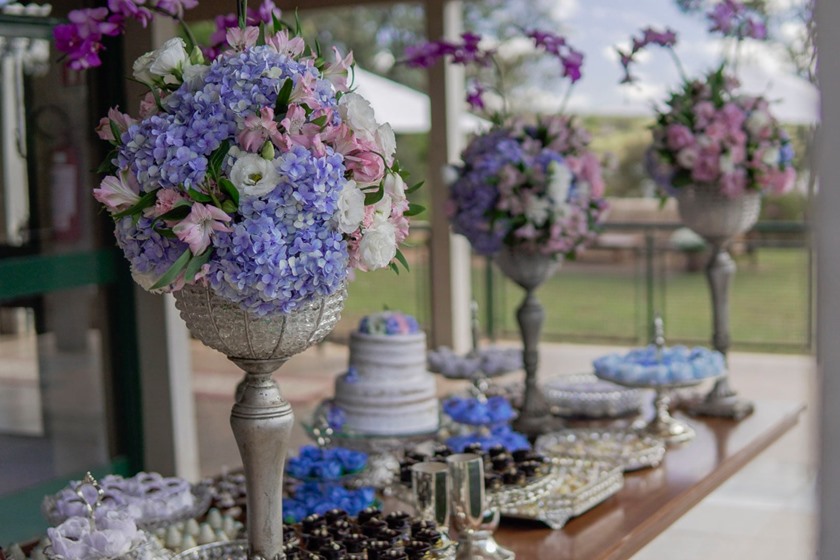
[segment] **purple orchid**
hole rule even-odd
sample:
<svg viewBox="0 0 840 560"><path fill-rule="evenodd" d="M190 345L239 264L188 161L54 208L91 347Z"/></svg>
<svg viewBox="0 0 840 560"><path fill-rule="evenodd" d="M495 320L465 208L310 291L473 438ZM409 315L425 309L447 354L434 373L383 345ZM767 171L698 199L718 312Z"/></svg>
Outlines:
<svg viewBox="0 0 840 560"><path fill-rule="evenodd" d="M736 0L723 0L714 6L706 15L711 24L709 31L721 33L724 37L733 37L739 40L750 38L758 40L763 40L767 38L767 30L761 14Z"/></svg>

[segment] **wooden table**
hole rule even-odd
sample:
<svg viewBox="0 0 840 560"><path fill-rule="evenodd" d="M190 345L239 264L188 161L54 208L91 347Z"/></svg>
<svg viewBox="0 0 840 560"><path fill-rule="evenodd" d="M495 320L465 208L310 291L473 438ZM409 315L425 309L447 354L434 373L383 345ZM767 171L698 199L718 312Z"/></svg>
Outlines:
<svg viewBox="0 0 840 560"><path fill-rule="evenodd" d="M771 402L760 402L751 416L739 422L720 419L692 418L688 420L696 429L698 437L685 445L670 448L662 465L654 469L647 469L625 475L625 487L615 496L570 522L560 530L553 531L538 524L504 521L496 533L496 540L502 545L515 551L519 560L616 560L629 558L794 426L805 407L798 404Z"/></svg>

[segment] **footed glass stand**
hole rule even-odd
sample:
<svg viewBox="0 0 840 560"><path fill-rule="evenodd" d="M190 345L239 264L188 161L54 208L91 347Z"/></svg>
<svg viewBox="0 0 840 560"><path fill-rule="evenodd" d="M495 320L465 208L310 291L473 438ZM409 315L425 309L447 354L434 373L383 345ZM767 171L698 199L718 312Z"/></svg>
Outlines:
<svg viewBox="0 0 840 560"><path fill-rule="evenodd" d="M705 381L719 379L720 375L668 383L659 383L640 381L624 381L595 374L603 380L627 387L653 389L655 393L654 403L654 416L648 423L641 426L640 431L662 439L666 444L676 444L688 442L695 437L695 431L690 425L673 417L670 413L671 393L674 389L696 386Z"/></svg>

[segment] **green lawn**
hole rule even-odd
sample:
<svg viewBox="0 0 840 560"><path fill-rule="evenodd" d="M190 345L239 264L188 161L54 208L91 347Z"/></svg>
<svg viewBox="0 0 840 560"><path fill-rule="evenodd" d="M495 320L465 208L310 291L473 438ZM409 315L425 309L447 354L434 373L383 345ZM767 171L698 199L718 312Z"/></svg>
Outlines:
<svg viewBox="0 0 840 560"><path fill-rule="evenodd" d="M565 263L556 275L540 288L538 296L546 309L545 340L638 344L647 340L648 322L647 285L643 263L616 264L600 263ZM808 350L808 301L807 252L803 249L783 249L761 248L752 257L740 256L731 294L731 335L733 349L798 352ZM668 341L707 344L711 337L710 299L704 274L683 272L673 267L666 273L657 269L652 309L663 313ZM389 271L359 274L352 285L341 328L349 329L365 314L388 307L412 313L423 323L429 319L428 268L423 259L416 259L411 273L396 276ZM493 318L496 331L504 336L517 334L515 311L523 295L522 290L502 277L493 267ZM486 285L484 262L477 258L474 265L473 282L474 296L481 306L483 328L488 328Z"/></svg>

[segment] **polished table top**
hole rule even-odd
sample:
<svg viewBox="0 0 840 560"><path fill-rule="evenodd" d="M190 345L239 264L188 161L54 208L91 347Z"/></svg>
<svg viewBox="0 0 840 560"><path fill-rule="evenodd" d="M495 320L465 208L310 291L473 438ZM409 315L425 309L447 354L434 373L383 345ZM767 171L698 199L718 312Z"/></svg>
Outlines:
<svg viewBox="0 0 840 560"><path fill-rule="evenodd" d="M724 419L689 418L688 422L697 430L695 440L681 446L670 447L662 466L626 474L624 488L616 495L570 522L560 530L553 531L541 525L505 520L496 533L496 540L502 545L515 551L520 560L616 560L629 558L705 497L779 438L796 424L804 407L798 404L774 402L757 402L755 413L739 422Z"/></svg>

